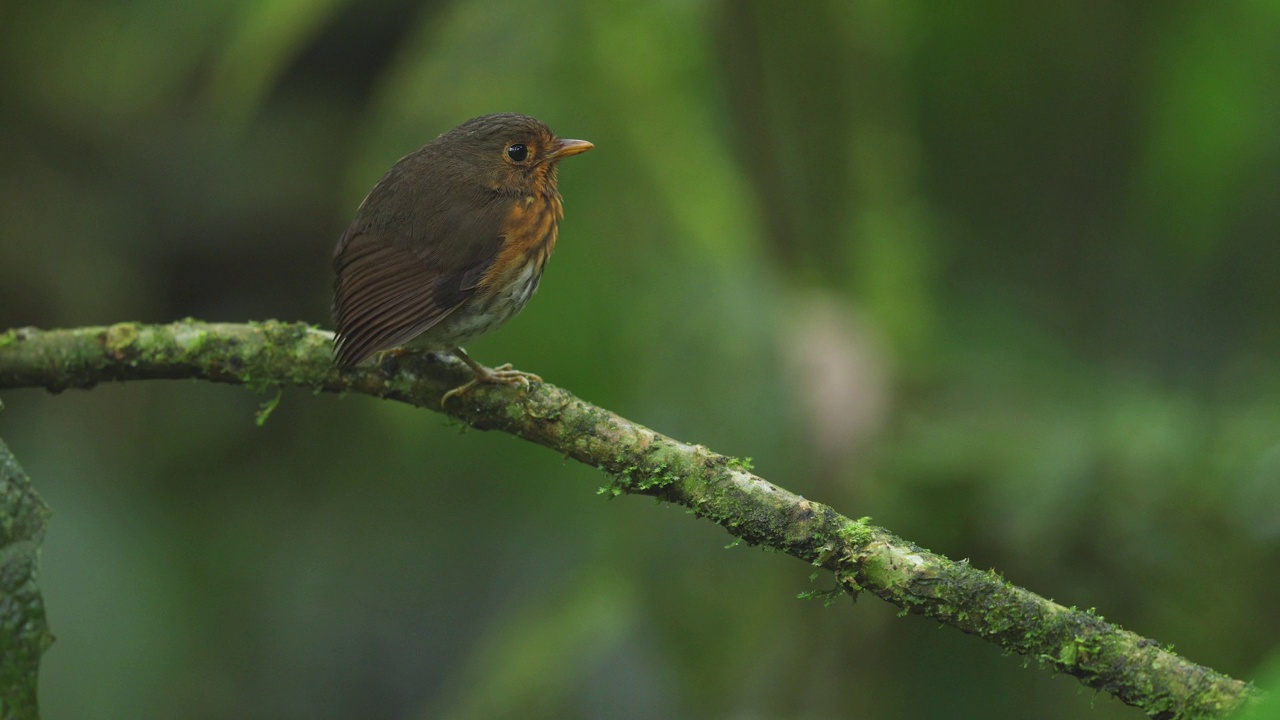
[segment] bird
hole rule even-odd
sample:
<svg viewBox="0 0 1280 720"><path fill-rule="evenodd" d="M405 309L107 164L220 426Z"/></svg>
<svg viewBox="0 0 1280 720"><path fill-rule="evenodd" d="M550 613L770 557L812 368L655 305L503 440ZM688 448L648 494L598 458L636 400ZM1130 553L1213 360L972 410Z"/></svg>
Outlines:
<svg viewBox="0 0 1280 720"><path fill-rule="evenodd" d="M467 120L395 163L366 196L335 248L333 316L336 324L334 362L341 369L350 369L371 356L405 346L451 352L474 371L473 380L444 394L441 405L481 383L522 385L526 390L539 376L515 370L508 364L489 369L471 359L461 346L500 327L522 310L538 288L543 270L555 246L564 210L556 176L559 161L594 148L590 141L558 138L543 121L518 113L496 113Z"/></svg>

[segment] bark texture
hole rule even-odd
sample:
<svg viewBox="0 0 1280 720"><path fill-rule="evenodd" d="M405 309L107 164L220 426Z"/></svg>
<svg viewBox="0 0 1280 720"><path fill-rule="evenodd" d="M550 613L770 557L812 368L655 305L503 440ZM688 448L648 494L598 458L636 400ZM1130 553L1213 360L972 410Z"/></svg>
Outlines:
<svg viewBox="0 0 1280 720"><path fill-rule="evenodd" d="M110 381L198 378L260 390L277 385L340 393L356 392L444 412L476 428L511 433L608 473L611 493L647 495L688 508L750 544L765 545L832 572L840 588L852 595L867 591L913 614L923 615L985 639L1137 707L1156 719L1224 717L1247 703L1257 692L1249 685L1189 661L1090 612L1065 607L1005 581L1000 576L933 553L868 522L847 517L821 503L805 499L752 473L748 465L700 446L680 442L579 399L564 389L538 382L526 391L518 387L480 387L440 407L441 395L471 378L471 371L451 356L428 353L390 354L346 372L335 370L331 361L332 334L305 325L275 322L220 324L184 321L166 325L123 324L62 330L15 329L0 334L0 388L42 387L54 392Z"/></svg>

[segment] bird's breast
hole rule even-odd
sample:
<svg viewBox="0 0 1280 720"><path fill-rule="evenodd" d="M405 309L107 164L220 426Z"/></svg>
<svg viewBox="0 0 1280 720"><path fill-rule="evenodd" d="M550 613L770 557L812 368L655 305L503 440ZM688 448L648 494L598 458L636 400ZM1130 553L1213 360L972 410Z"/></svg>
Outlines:
<svg viewBox="0 0 1280 720"><path fill-rule="evenodd" d="M531 267L534 276L540 275L555 246L559 223L563 216L562 203L558 192L547 194L532 194L517 199L512 205L502 226L502 245L493 263L478 284L477 290L481 294L500 293L505 285L520 285L528 274L527 269Z"/></svg>

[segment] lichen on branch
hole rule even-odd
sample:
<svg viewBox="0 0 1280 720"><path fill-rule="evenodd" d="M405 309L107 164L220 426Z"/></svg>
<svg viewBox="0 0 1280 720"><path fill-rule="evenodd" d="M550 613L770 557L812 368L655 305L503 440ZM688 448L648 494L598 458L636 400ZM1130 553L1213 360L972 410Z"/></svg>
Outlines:
<svg viewBox="0 0 1280 720"><path fill-rule="evenodd" d="M802 498L752 473L745 462L669 438L549 384L535 383L532 387L482 386L440 407L441 395L471 378L471 371L453 356L428 353L391 353L343 373L331 363L332 334L306 325L275 322L220 324L184 321L166 325L123 324L63 330L15 329L0 334L0 388L42 387L54 392L110 381L198 378L262 390L271 386L299 386L319 391L360 393L441 411L476 428L510 433L602 470L612 478L605 492L647 495L682 506L718 524L742 541L775 549L831 571L844 592L869 592L914 614L923 615L988 640L1140 708L1154 718L1224 717L1245 704L1256 692L1247 684L1193 663L1090 612L1068 608L1005 581L1000 576L930 552L863 520L851 519L820 503Z"/></svg>

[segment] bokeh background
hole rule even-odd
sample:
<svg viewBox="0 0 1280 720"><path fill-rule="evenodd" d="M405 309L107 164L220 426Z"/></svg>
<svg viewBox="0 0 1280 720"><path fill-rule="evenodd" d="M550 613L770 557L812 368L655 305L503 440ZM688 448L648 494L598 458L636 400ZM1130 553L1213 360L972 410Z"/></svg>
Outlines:
<svg viewBox="0 0 1280 720"><path fill-rule="evenodd" d="M331 249L363 195L393 161L466 118L495 111L525 111L598 148L561 166L567 217L539 296L514 323L469 348L484 363L510 362L674 437L750 458L764 477L1065 603L1089 608L1223 672L1251 679L1280 642L1280 17L1276 0L971 2L555 2L20 0L0 7L0 327L276 318L328 324ZM42 702L46 718L1136 718L1140 713L979 641L869 598L827 606L796 595L832 585L792 558L738 546L718 527L640 498L600 498L601 474L507 436L462 430L439 414L385 402L288 390L264 428L253 421L262 396L196 382L150 382L59 395L8 390L0 430L55 512L43 555L43 584L56 641L42 666Z"/></svg>

